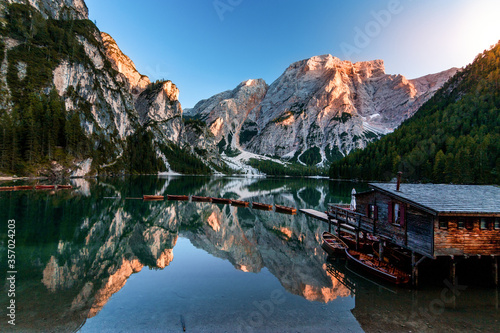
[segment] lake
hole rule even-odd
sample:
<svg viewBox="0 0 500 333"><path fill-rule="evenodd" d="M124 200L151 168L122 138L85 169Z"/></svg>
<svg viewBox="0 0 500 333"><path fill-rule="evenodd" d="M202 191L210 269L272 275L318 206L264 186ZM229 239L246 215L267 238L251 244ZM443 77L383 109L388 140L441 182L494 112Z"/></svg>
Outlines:
<svg viewBox="0 0 500 333"><path fill-rule="evenodd" d="M183 332L269 332L495 332L499 326L499 290L465 283L451 288L440 274L430 274L419 289L398 288L372 280L348 267L343 261L328 259L321 247L321 235L328 225L299 213L294 215L214 204L177 201L138 201L145 194L179 194L230 198L325 211L328 203L349 203L351 190L363 191L368 189L368 184L330 181L325 179L144 176L140 177L72 180L74 190L0 192L0 278L4 281L0 299L1 317L0 332ZM8 296L12 286L7 261L10 219L15 221L15 297ZM8 306L15 299L15 326L9 325Z"/></svg>

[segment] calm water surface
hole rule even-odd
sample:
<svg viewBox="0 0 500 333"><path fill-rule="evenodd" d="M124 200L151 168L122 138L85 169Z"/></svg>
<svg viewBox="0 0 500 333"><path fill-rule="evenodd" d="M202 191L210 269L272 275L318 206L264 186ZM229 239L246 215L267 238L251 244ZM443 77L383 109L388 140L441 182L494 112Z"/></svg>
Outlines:
<svg viewBox="0 0 500 333"><path fill-rule="evenodd" d="M138 198L145 194L179 194L223 197L325 211L329 202L349 202L351 189L366 190L368 185L316 179L265 179L186 177L138 177L72 181L77 190L53 192L0 192L0 279L7 281L7 220L16 219L16 327L7 324L8 282L2 283L0 331L37 332L183 332L241 332L496 332L499 326L499 290L468 285L451 290L441 283L427 282L417 291L392 287L369 280L346 267L345 262L328 260L321 247L321 234L328 226L299 213L295 216L207 203L175 202L170 201L152 202L124 198Z"/></svg>

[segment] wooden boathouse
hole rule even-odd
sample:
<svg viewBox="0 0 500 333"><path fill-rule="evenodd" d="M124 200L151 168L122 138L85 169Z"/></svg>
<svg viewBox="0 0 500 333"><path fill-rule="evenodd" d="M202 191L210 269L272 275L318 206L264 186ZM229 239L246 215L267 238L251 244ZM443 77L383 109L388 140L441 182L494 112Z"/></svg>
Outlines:
<svg viewBox="0 0 500 333"><path fill-rule="evenodd" d="M360 238L360 233L373 236L380 240L378 255L382 258L386 247L399 247L411 255L412 282L418 286L418 264L426 258L435 259L442 257L450 257L450 278L455 282L456 259L474 257L491 259L493 281L498 287L498 256L500 256L500 186L424 184L402 184L396 183L370 183L371 190L356 194L356 210L352 211L344 205L331 204L327 215L330 222L336 225L338 231L354 232L358 243Z"/></svg>

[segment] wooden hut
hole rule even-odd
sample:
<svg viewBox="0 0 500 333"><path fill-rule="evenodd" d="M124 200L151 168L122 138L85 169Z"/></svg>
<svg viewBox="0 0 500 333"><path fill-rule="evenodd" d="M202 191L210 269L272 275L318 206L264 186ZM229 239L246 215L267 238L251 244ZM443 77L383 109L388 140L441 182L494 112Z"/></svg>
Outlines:
<svg viewBox="0 0 500 333"><path fill-rule="evenodd" d="M414 284L417 284L418 264L425 258L449 257L451 261L450 276L455 279L455 258L477 256L491 258L494 284L498 285L498 256L500 256L500 186L427 184L401 184L397 183L370 183L371 190L356 194L357 207L355 212L350 212L344 207L331 205L328 217L336 223L339 231L343 226L353 228L358 236L359 232L369 233L380 239L379 256L383 255L384 245L395 245L411 253L412 271Z"/></svg>

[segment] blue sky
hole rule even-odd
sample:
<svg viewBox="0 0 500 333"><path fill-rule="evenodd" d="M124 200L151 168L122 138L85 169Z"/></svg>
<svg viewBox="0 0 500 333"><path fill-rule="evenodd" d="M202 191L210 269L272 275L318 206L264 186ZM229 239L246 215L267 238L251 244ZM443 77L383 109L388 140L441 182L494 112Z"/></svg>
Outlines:
<svg viewBox="0 0 500 333"><path fill-rule="evenodd" d="M200 100L235 87L243 80L262 78L270 85L291 63L317 55L331 54L344 60L357 61L380 59L385 61L386 72L413 78L455 67L461 67L471 62L476 55L500 39L500 0L357 0L352 1L342 0L176 0L86 0L91 20L96 21L99 29L112 35L119 46L134 62L138 70L152 79L170 79L179 87L181 104L184 108L191 107Z"/></svg>

